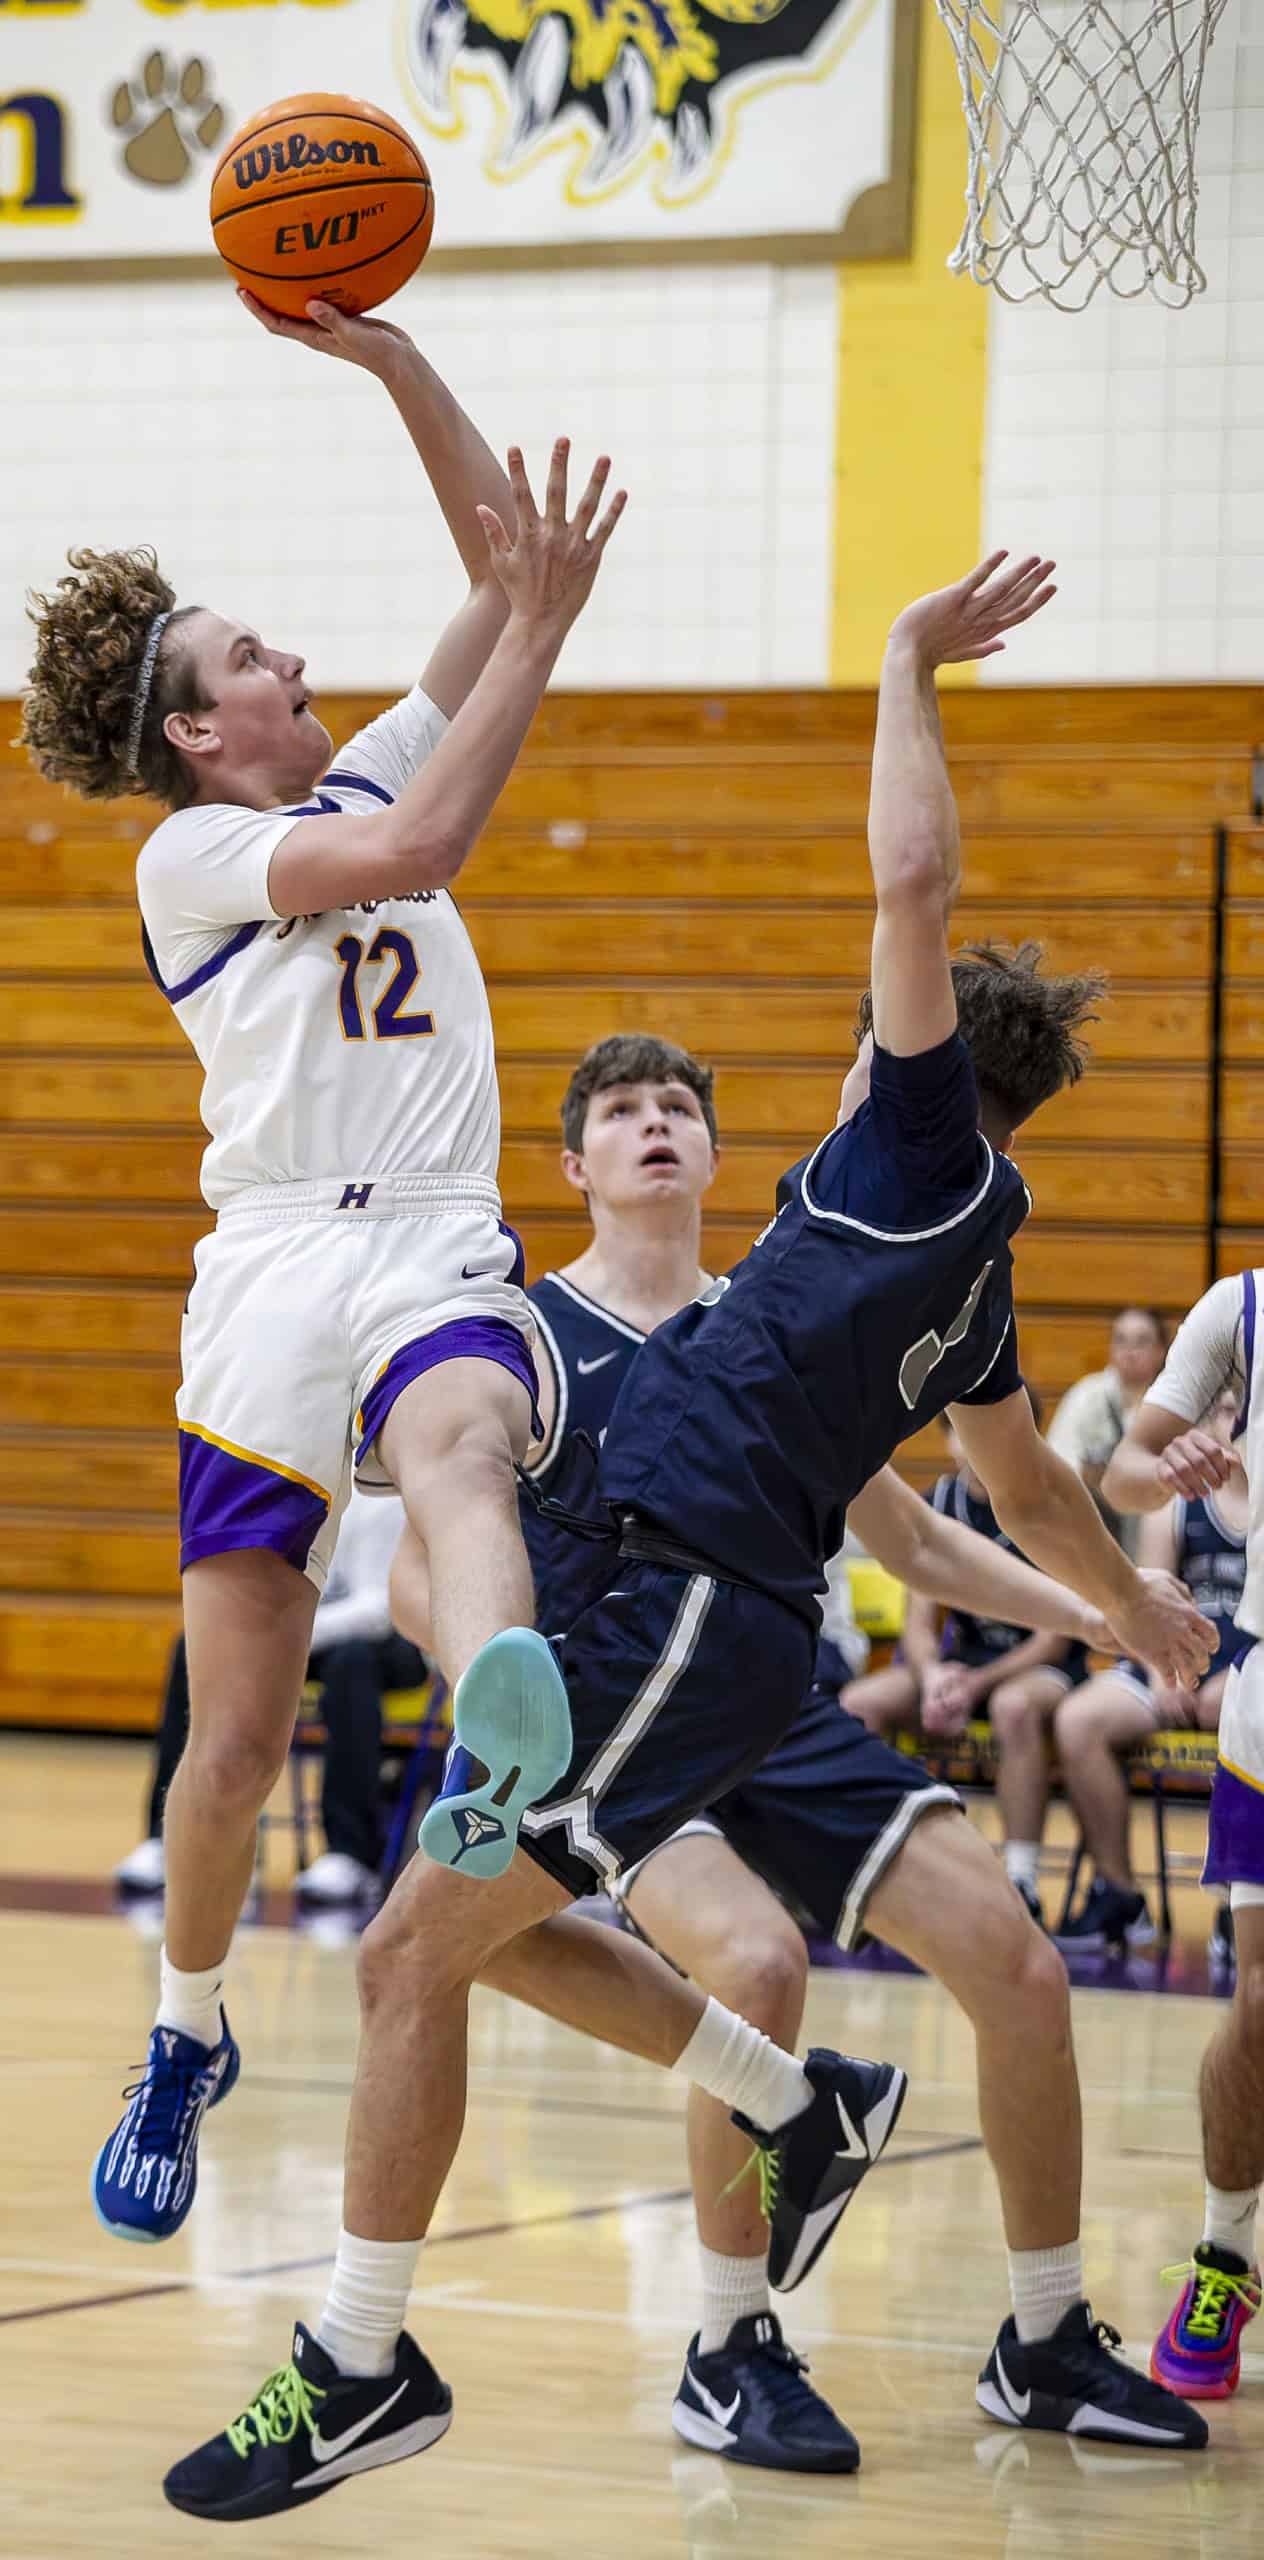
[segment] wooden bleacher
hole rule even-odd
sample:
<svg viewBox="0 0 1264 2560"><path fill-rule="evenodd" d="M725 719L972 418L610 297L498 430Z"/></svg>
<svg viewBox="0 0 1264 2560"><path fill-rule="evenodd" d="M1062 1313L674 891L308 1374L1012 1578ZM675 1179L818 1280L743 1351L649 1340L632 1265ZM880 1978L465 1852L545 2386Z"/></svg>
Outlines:
<svg viewBox="0 0 1264 2560"><path fill-rule="evenodd" d="M138 1727L150 1724L177 1602L172 1404L180 1307L206 1214L198 1199L197 1066L141 966L131 869L151 815L139 802L92 810L40 785L14 747L12 708L0 724L0 877L6 992L0 1035L0 1721ZM578 1050L613 1028L654 1027L715 1061L725 1146L705 1248L717 1268L736 1259L768 1212L778 1172L831 1121L866 963L869 911L864 825L873 700L868 694L559 695L549 699L460 894L492 988L504 1092L503 1194L536 1271L579 1250L586 1230L556 1165L558 1096ZM1250 820L1252 755L1264 730L1264 691L1230 686L956 691L945 717L968 854L959 938L1038 936L1056 964L1106 966L1114 979L1088 1083L1050 1108L1019 1152L1038 1207L1017 1255L1027 1369L1047 1398L1100 1359L1111 1309L1138 1295L1177 1315L1206 1282L1219 1165L1219 1250L1229 1263L1264 1251L1264 1207L1252 1178L1264 1116L1264 828ZM342 699L322 706L339 740L378 705ZM917 1482L939 1465L929 1434L907 1454ZM1224 1073L1214 1081L1216 1002L1223 1006Z"/></svg>

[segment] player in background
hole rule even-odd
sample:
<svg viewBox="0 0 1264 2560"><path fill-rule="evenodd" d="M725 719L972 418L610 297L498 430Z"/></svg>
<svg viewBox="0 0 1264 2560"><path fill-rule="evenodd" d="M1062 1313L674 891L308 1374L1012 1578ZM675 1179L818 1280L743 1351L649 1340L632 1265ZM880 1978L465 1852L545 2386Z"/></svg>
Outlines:
<svg viewBox="0 0 1264 2560"><path fill-rule="evenodd" d="M1068 1796L1082 1830L1095 1873L1080 1909L1058 1932L1059 1944L1068 1951L1147 1944L1155 1936L1149 1909L1133 1875L1130 1844L1131 1800L1121 1754L1161 1730L1178 1727L1215 1733L1232 1664L1242 1647L1236 1622L1245 1584L1249 1493L1233 1433L1238 1401L1228 1392L1208 1417L1207 1428L1231 1450L1231 1468L1223 1487L1192 1499L1180 1494L1141 1521L1137 1555L1143 1565L1175 1572L1217 1630L1217 1647L1205 1678L1193 1690L1156 1686L1142 1666L1124 1661L1094 1677L1059 1708L1055 1721L1056 1754Z"/></svg>
<svg viewBox="0 0 1264 2560"><path fill-rule="evenodd" d="M1153 2349L1152 2372L1191 2398L1225 2398L1238 2388L1241 2332L1260 2306L1261 2290L1255 2231L1264 2156L1264 1271L1250 1270L1217 1280L1182 1323L1160 1374L1131 1421L1102 1481L1104 1497L1122 1511L1154 1514L1178 1497L1190 1504L1220 1495L1230 1479L1232 1456L1212 1424L1221 1396L1231 1390L1238 1408L1231 1443L1244 1462L1248 1496L1245 1581L1236 1620L1240 1638L1220 1707L1218 1751L1203 1881L1229 1890L1237 1953L1236 1990L1203 2058L1199 2090L1205 2175L1204 2230L1188 2261L1169 2273L1184 2280L1178 2303Z"/></svg>
<svg viewBox="0 0 1264 2560"><path fill-rule="evenodd" d="M179 1422L181 1555L192 1725L166 1807L167 1903L159 2007L144 2075L93 2170L97 2214L119 2236L156 2242L178 2229L193 2202L201 2117L234 2085L240 2058L221 2005L226 1958L253 1864L256 1820L287 1753L319 1596L351 1480L396 1488L435 1560L435 1652L454 1691L455 1723L486 1765L462 1812L479 1845L464 1872L491 1874L511 1855L519 1813L567 1760L570 1727L561 1677L534 1626L533 1589L518 1522L514 1464L529 1442L536 1386L519 1245L500 1218L498 1094L487 992L450 889L501 791L624 503L621 492L597 521L609 464L600 460L568 520L566 442L555 445L541 515L515 448L507 477L458 403L401 331L314 305L312 322L269 325L378 376L413 439L471 583L412 693L358 734L335 762L304 679L304 659L228 615L177 600L150 552L75 552L53 595L32 599L37 654L24 704L26 741L42 773L95 801L144 790L169 810L142 848L136 872L146 960L204 1067L202 1187L217 1224L200 1243L182 1334ZM435 1854L456 1858L461 1830L446 1810Z"/></svg>
<svg viewBox="0 0 1264 2560"><path fill-rule="evenodd" d="M838 1698L838 1661L822 1642L811 1689L788 1735L747 1781L617 1878L612 1890L635 1927L704 1989L792 2052L799 2041L808 1976L807 1945L783 1895L827 1938L854 1939L867 1893L899 1855L914 1821L956 1795L868 1734ZM533 1284L543 1437L525 1463L547 1501L586 1505L593 1464L617 1397L648 1335L711 1284L700 1264L702 1202L714 1174L718 1141L711 1071L674 1045L641 1033L602 1040L577 1064L562 1101L563 1175L586 1197L593 1241L575 1261ZM749 2147L726 2107L696 2085L688 2092L688 2150L700 2255L701 2318L674 2401L673 2425L687 2441L742 2462L795 2470L846 2468L852 2441L783 2338L770 2295L766 2227L755 2182L741 2177ZM924 1506L888 1468L851 1508L876 1553L918 1588L994 1619L1031 1613L1080 1642L1100 1642L1103 1622L1076 1596L1034 1573L1001 1541ZM523 1520L544 1631L563 1630L581 1613L594 1551L534 1499L524 1499ZM393 1603L415 1635L426 1628L424 1564L406 1533L393 1578ZM514 1949L490 1982L514 1990Z"/></svg>
<svg viewBox="0 0 1264 2560"><path fill-rule="evenodd" d="M783 1180L778 1213L742 1263L643 1344L606 1436L600 1480L619 1527L604 1594L584 1611L562 1646L575 1738L567 1775L524 1820L518 1858L484 1895L415 1859L361 1943L362 2036L347 2144L343 2227L318 2337L298 2323L290 2357L231 2424L173 2467L163 2486L171 2504L211 2521L302 2507L345 2474L421 2451L447 2428L452 2397L402 2325L420 2248L462 2135L470 1986L510 1955L535 1970L540 2004L672 2069L734 2108L765 2154L773 2285L806 2275L892 2129L904 2075L818 2051L802 2066L632 1943L567 1917L567 1905L643 1857L755 1770L792 1725L810 1681L825 1560L840 1547L847 1508L900 1444L947 1406L1015 1544L1074 1583L1130 1647L1176 1677L1201 1673L1214 1633L1171 1582L1143 1583L1102 1526L1089 1494L1037 1435L1014 1352L1009 1239L1027 1212L1025 1185L1000 1148L1026 1115L1083 1069L1075 1034L1091 995L1083 981L1041 981L1028 961L950 963L946 927L959 882L958 832L936 703L935 669L988 654L1048 599L1048 562L993 557L964 580L909 607L893 628L882 671L869 812L876 906L868 1029L833 1132ZM1002 2188L1015 2305L978 2384L981 2403L1005 2424L1120 2435L1147 2447L1205 2444L1200 2416L1113 2358L1083 2296L1079 2249L1080 2123L1064 1968L970 1825L945 1807L916 1823L899 1859L875 1887L873 1926L957 1990L977 2029L983 2130Z"/></svg>
<svg viewBox="0 0 1264 2560"><path fill-rule="evenodd" d="M921 1595L911 1597L896 1660L856 1682L847 1704L872 1733L903 1726L950 1738L962 1734L973 1716L989 1718L996 1751L996 1788L1006 1872L1037 1923L1044 1924L1038 1886L1040 1849L1051 1783L1046 1734L1056 1709L1087 1675L1086 1647L959 1605L944 1614ZM1015 1552L951 1427L942 1423L953 1470L939 1477L926 1497L931 1506L1011 1553ZM1028 1391L1038 1429L1042 1419L1039 1399Z"/></svg>

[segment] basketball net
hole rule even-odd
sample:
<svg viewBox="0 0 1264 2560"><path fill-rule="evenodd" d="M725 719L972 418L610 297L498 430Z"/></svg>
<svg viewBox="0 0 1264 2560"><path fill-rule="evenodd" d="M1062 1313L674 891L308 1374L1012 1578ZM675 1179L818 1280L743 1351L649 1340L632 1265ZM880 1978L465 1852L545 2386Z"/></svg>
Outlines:
<svg viewBox="0 0 1264 2560"><path fill-rule="evenodd" d="M957 55L969 141L966 226L947 264L1017 303L1040 297L1066 311L1083 309L1101 285L1127 299L1147 291L1169 307L1182 307L1206 286L1194 249L1197 194L1195 155L1203 66L1226 0L1013 0L935 0Z"/></svg>

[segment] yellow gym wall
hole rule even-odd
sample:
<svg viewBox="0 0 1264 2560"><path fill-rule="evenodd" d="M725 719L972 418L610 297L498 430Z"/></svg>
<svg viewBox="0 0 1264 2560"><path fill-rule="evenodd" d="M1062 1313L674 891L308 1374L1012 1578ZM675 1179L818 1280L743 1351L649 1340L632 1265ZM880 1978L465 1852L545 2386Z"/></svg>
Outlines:
<svg viewBox="0 0 1264 2560"><path fill-rule="evenodd" d="M912 248L908 260L844 263L838 277L839 338L830 671L835 686L867 685L876 681L889 622L908 597L956 577L980 554L989 308L987 294L947 271L946 252L960 231L966 172L966 144L956 63L932 1L924 0L918 63ZM947 682L970 683L978 673L973 665L945 670Z"/></svg>

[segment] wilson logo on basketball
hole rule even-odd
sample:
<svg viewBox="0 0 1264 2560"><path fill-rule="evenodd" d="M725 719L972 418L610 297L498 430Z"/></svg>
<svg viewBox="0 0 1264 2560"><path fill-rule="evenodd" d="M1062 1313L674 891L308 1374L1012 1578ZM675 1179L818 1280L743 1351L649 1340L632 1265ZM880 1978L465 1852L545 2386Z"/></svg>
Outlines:
<svg viewBox="0 0 1264 2560"><path fill-rule="evenodd" d="M237 186L243 192L272 178L328 166L341 168L348 166L380 168L382 164L377 144L365 138L335 138L323 143L293 129L281 139L268 144L258 144L237 156L232 164Z"/></svg>

